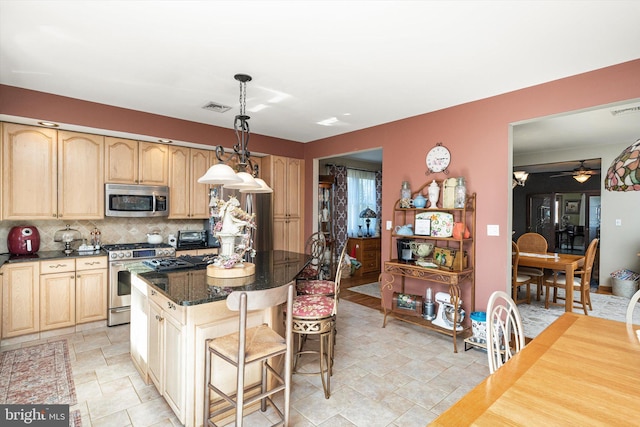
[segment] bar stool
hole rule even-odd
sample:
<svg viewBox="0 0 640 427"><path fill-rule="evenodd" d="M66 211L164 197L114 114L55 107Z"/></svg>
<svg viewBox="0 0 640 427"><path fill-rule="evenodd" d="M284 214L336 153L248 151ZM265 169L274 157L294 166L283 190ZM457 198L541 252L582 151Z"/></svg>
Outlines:
<svg viewBox="0 0 640 427"><path fill-rule="evenodd" d="M336 278L333 280L323 280L319 279L311 280L301 280L296 283L296 290L298 295L321 295L334 296L336 291L336 286L335 282L340 280L342 269L341 267L345 256L347 245L345 244L339 257L338 266L336 273Z"/></svg>
<svg viewBox="0 0 640 427"><path fill-rule="evenodd" d="M244 407L260 400L262 412L266 411L267 404L271 404L282 420L275 425L288 426L289 422L293 347L292 320L294 293L294 285L292 283L286 286L256 291L234 291L226 299L228 310L239 311L239 331L220 337L206 340L205 371L205 392L204 413L206 426L217 427L214 418L233 409L235 410L235 426L241 427L243 422L243 413ZM278 307L286 301L285 338L266 325L247 328L247 312L253 310L263 310L273 307ZM215 373L212 368L213 356L217 356L237 369L235 393L227 394L213 384ZM261 363L261 379L258 383L249 386L245 386L245 367L255 363ZM282 375L274 368L269 359L280 355L284 355L284 374ZM270 396L284 390L284 403L281 411L275 404ZM277 384L274 388L268 389L268 372ZM212 401L212 394L216 394L220 397ZM220 407L211 412L211 405Z"/></svg>

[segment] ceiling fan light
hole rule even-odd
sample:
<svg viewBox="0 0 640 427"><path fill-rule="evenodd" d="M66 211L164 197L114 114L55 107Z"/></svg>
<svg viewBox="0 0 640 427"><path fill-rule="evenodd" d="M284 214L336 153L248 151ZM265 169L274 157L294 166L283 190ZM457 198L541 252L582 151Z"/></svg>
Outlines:
<svg viewBox="0 0 640 427"><path fill-rule="evenodd" d="M573 178L580 183L583 183L587 181L591 176L591 175L583 173L578 173L580 174L573 175Z"/></svg>

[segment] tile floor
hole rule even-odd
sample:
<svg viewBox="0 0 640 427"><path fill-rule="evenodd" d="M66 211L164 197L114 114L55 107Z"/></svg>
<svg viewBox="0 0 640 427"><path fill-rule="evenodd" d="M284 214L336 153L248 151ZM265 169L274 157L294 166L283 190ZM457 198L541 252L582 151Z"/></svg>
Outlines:
<svg viewBox="0 0 640 427"><path fill-rule="evenodd" d="M342 300L337 323L338 330L334 372L331 382L331 399L325 399L319 377L294 375L291 406L291 425L296 427L319 426L352 426L365 427L382 426L423 427L486 377L488 373L486 353L480 350L463 351L463 342L459 340L459 353L454 355L450 337L390 319L385 329L381 328L382 316L379 310ZM83 427L123 426L175 426L180 425L170 409L152 385L144 385L130 359L128 338L129 328L125 326L99 328L68 336L78 403L70 409L81 409ZM266 425L273 414L268 412L251 414L244 424L252 427Z"/></svg>

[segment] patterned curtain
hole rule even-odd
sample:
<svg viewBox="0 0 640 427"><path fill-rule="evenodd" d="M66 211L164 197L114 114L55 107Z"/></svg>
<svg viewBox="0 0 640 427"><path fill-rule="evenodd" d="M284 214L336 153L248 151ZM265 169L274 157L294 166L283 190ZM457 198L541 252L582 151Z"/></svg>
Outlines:
<svg viewBox="0 0 640 427"><path fill-rule="evenodd" d="M381 196L382 180L382 170L376 172L375 176L376 194L376 208L375 206L376 216L377 236L381 236L382 227L381 226L381 204L382 200Z"/></svg>
<svg viewBox="0 0 640 427"><path fill-rule="evenodd" d="M347 170L345 166L328 165L328 170L329 174L335 177L334 186L334 224L335 236L337 243L337 249L341 250L343 246L347 243L348 236L347 229L348 196L347 189Z"/></svg>

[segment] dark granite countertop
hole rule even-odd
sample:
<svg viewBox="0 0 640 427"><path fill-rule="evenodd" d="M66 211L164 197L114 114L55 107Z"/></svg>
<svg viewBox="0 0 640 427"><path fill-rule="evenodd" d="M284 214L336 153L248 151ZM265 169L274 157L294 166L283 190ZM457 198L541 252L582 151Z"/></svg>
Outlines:
<svg viewBox="0 0 640 427"><path fill-rule="evenodd" d="M4 254L0 255L0 267L5 263L33 262L38 261L44 261L56 259L61 259L78 258L96 256L107 256L106 252L102 249L100 250L80 253L75 251L71 254L66 254L62 251L40 251L34 254L20 255L14 255Z"/></svg>
<svg viewBox="0 0 640 427"><path fill-rule="evenodd" d="M132 266L128 269L149 284L153 286L163 294L178 305L189 306L224 300L232 291L243 290L257 290L283 286L295 279L297 275L311 259L309 255L305 254L283 251L263 251L257 253L253 262L256 266L255 274L247 277L227 279L208 277L206 267L190 268L164 272L156 272L145 266L142 262L130 265Z"/></svg>

